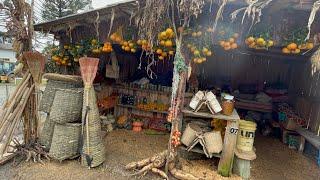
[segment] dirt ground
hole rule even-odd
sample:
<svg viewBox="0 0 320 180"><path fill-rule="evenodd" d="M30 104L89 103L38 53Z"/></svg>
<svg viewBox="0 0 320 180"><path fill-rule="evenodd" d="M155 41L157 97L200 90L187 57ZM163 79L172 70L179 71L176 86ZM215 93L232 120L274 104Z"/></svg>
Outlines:
<svg viewBox="0 0 320 180"><path fill-rule="evenodd" d="M168 135L146 135L143 133L135 133L130 131L120 130L115 130L106 136L105 140L106 146L106 161L103 166L89 170L81 166L77 160L73 160L65 161L61 163L53 161L44 163L45 165L23 162L15 167L12 162L0 167L0 179L40 180L44 179L48 180L53 179L58 180L62 179L97 180L102 179L117 180L135 179L128 175L133 172L124 170L124 165L130 162L142 159L150 156L165 149L167 145ZM265 137L258 136L256 140L257 158L252 164L252 179L260 180L297 179L320 179L320 171L315 162L282 144L279 140ZM183 169L206 179L228 179L222 178L213 171L216 167L212 160L200 160L196 161L182 161ZM161 179L151 174L140 179ZM234 176L230 179L240 179L238 176Z"/></svg>

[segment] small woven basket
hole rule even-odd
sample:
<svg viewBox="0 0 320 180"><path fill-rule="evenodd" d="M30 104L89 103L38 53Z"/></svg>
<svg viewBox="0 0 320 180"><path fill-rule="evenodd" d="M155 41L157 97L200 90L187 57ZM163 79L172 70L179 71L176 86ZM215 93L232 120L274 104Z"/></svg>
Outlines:
<svg viewBox="0 0 320 180"><path fill-rule="evenodd" d="M67 123L65 124L56 124L54 128L54 131L51 146L49 153L49 156L53 158L54 159L61 161L66 159L73 158L79 155L79 147L80 139L81 127L81 123Z"/></svg>
<svg viewBox="0 0 320 180"><path fill-rule="evenodd" d="M51 120L57 123L64 124L64 123L73 122L79 121L81 118L82 107L83 101L83 90L82 88L78 88L76 89L58 89L56 92L54 100L51 108L50 117Z"/></svg>
<svg viewBox="0 0 320 180"><path fill-rule="evenodd" d="M50 116L48 115L44 123L42 131L40 133L39 140L40 144L41 144L46 147L44 148L47 150L49 150L51 145L52 139L54 128L55 123L54 122L50 120Z"/></svg>
<svg viewBox="0 0 320 180"><path fill-rule="evenodd" d="M43 92L42 98L40 102L39 111L44 111L42 112L50 113L51 107L53 103L56 92L59 89L64 89L79 88L83 87L82 82L83 81L78 82L70 81L72 82L53 80L48 78L48 82L45 89L44 94Z"/></svg>

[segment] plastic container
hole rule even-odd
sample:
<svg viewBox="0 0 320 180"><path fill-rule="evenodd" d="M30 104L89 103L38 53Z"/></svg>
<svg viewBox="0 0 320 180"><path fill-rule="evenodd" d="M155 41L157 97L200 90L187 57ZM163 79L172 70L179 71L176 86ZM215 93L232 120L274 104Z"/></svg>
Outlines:
<svg viewBox="0 0 320 180"><path fill-rule="evenodd" d="M251 121L240 120L239 123L239 130L237 140L237 149L244 151L251 151L253 150L253 146L255 134L256 128L256 123L255 123Z"/></svg>
<svg viewBox="0 0 320 180"><path fill-rule="evenodd" d="M222 112L223 114L228 116L232 115L232 114L234 110L234 96L228 95L224 95L222 98Z"/></svg>
<svg viewBox="0 0 320 180"><path fill-rule="evenodd" d="M201 128L196 124L192 123L189 123L184 131L184 132L181 138L181 141L184 145L189 146L193 143L193 140L197 137L197 133L200 132L201 132Z"/></svg>

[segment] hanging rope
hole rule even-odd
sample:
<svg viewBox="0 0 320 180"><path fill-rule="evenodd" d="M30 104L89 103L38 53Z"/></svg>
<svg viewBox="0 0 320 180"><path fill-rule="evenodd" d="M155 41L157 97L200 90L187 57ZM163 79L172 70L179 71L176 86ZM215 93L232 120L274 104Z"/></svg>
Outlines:
<svg viewBox="0 0 320 180"><path fill-rule="evenodd" d="M108 37L110 37L112 29L115 16L115 12L113 8L112 9L112 14L110 24L109 32L108 33Z"/></svg>
<svg viewBox="0 0 320 180"><path fill-rule="evenodd" d="M96 32L96 38L99 39L100 35L99 37L99 32L100 18L99 12L97 12L97 16L95 22L94 21L94 25Z"/></svg>
<svg viewBox="0 0 320 180"><path fill-rule="evenodd" d="M215 30L219 19L223 17L222 16L224 8L226 5L228 1L229 0L223 0L222 3L219 8L216 15L215 21L213 27L214 32ZM210 11L211 9L211 4L210 6Z"/></svg>
<svg viewBox="0 0 320 180"><path fill-rule="evenodd" d="M314 21L316 13L319 9L320 7L320 0L319 0L315 2L314 2L311 13L310 14L308 22L308 27L307 25L308 29L308 34L305 40L308 40L310 38L311 28L312 25Z"/></svg>
<svg viewBox="0 0 320 180"><path fill-rule="evenodd" d="M261 19L260 18L262 14L262 10L273 1L271 0L246 0L246 3L249 5L246 7L244 7L236 10L231 13L230 16L233 23L237 17L237 16L241 11L245 11L244 12L242 19L242 25L247 15L252 21L251 24L250 29L256 24L260 22Z"/></svg>
<svg viewBox="0 0 320 180"><path fill-rule="evenodd" d="M70 44L73 42L72 33L72 29L73 29L71 24L68 24L69 27L68 28L67 33L69 37L70 41L69 40Z"/></svg>

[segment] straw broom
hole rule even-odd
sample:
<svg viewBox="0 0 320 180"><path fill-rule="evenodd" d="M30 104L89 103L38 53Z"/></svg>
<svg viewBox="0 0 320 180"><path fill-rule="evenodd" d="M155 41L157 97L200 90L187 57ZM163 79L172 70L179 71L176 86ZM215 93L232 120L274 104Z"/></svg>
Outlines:
<svg viewBox="0 0 320 180"><path fill-rule="evenodd" d="M30 99L31 101L31 106L32 112L31 110L31 115L34 114L35 120L34 118L34 123L32 123L34 126L33 132L35 133L36 137L38 137L38 129L39 124L38 122L39 118L38 111L38 106L39 98L40 86L42 79L42 75L44 70L45 64L45 59L46 59L41 53L37 52L28 51L23 53L23 58L26 60L28 67L33 79L33 81L35 84L35 97Z"/></svg>
<svg viewBox="0 0 320 180"><path fill-rule="evenodd" d="M90 110L89 103L89 91L93 88L92 86L94 79L95 79L98 67L99 59L95 58L90 58L84 57L79 59L81 74L84 84L84 100L83 102L86 108L84 108L85 113L84 114L86 130L86 151L88 151L84 154L86 158L87 164L90 170L92 160L93 160L91 156L90 158L90 154L89 129L89 119L88 110ZM83 126L82 129L84 128Z"/></svg>
<svg viewBox="0 0 320 180"><path fill-rule="evenodd" d="M23 57L27 62L30 72L36 85L36 86L40 84L42 79L42 75L44 70L45 64L45 58L42 54L38 52L33 52L29 51L23 53Z"/></svg>

